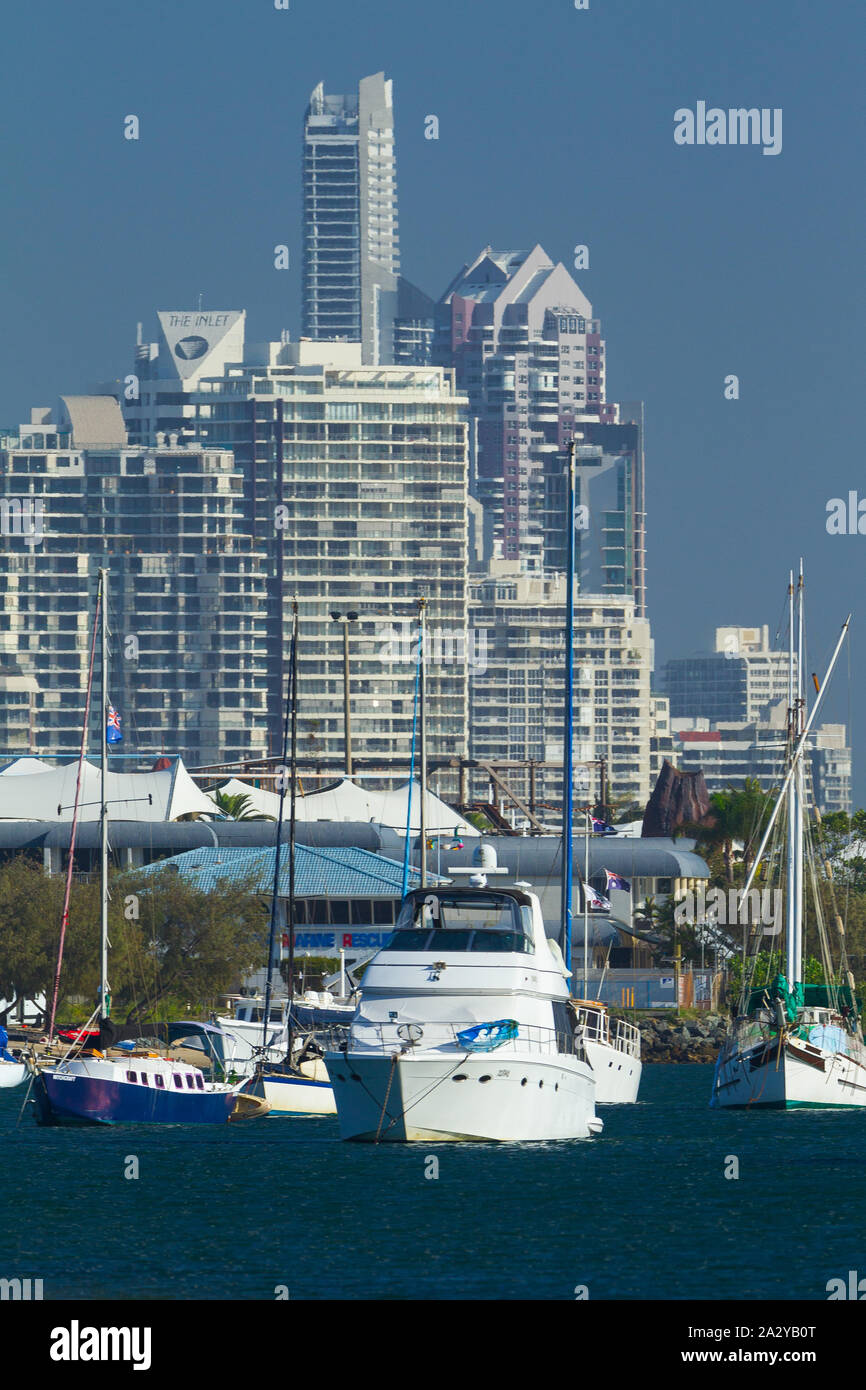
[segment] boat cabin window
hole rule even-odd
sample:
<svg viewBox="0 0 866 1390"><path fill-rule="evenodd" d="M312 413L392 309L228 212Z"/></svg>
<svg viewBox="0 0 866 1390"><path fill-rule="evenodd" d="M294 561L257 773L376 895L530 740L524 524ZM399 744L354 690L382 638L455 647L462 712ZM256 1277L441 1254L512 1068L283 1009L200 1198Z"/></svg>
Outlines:
<svg viewBox="0 0 866 1390"><path fill-rule="evenodd" d="M173 1077L173 1081L175 1088L182 1089L183 1087L183 1081L181 1076L175 1074Z"/></svg>
<svg viewBox="0 0 866 1390"><path fill-rule="evenodd" d="M264 1018L264 1008L257 1007L244 1011L244 1018L249 1021L261 1022ZM272 1007L270 1012L269 1019L270 1022L281 1023L283 1020L283 1012L281 1007L277 1006L276 1008Z"/></svg>
<svg viewBox="0 0 866 1390"><path fill-rule="evenodd" d="M193 1075L187 1073L186 1079L188 1089L195 1089L195 1080Z"/></svg>
<svg viewBox="0 0 866 1390"><path fill-rule="evenodd" d="M397 951L435 950L445 952L533 953L531 910L510 898L480 893L461 895L440 892L429 894L423 899L408 900L402 907L394 932L385 949Z"/></svg>
<svg viewBox="0 0 866 1390"><path fill-rule="evenodd" d="M204 1083L203 1079L201 1075L197 1075L195 1079L196 1079L196 1085L197 1089L202 1090L204 1089Z"/></svg>
<svg viewBox="0 0 866 1390"><path fill-rule="evenodd" d="M141 1083L144 1085L148 1085L148 1074L145 1072L141 1072Z"/></svg>
<svg viewBox="0 0 866 1390"><path fill-rule="evenodd" d="M164 1080L162 1076L157 1073L154 1077L154 1082L156 1087L160 1089L164 1089Z"/></svg>
<svg viewBox="0 0 866 1390"><path fill-rule="evenodd" d="M131 1082L137 1082L137 1073L134 1071L127 1071L126 1075L126 1079Z"/></svg>

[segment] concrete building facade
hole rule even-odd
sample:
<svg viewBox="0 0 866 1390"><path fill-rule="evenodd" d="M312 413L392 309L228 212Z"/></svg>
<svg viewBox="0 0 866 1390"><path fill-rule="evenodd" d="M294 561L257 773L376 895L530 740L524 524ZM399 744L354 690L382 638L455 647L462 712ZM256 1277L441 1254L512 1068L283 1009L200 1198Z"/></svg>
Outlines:
<svg viewBox="0 0 866 1390"><path fill-rule="evenodd" d="M533 576L502 567L497 575L471 582L470 621L486 652L484 668L469 675L470 756L488 762L538 763L538 767L511 767L507 776L524 799L534 799L542 819L554 817L561 809L564 705L565 575ZM608 793L617 805L648 799L653 773L650 756L652 644L648 620L637 615L633 599L580 594L575 603L575 723L576 801L599 800L600 760L604 759Z"/></svg>
<svg viewBox="0 0 866 1390"><path fill-rule="evenodd" d="M78 750L87 679L88 647L99 566L109 568L110 696L122 719L124 741L119 751L147 755L180 750L192 764L207 755L225 759L262 756L266 750L266 684L265 621L267 600L265 555L254 548L241 516L242 478L230 452L166 444L148 449L128 446L119 409L114 399L66 397L54 413L40 408L0 454L0 509L24 505L31 520L39 518L38 534L3 529L0 539L0 648L7 675L0 683L0 747L11 752L24 749L24 698L26 702L26 751L74 755Z"/></svg>

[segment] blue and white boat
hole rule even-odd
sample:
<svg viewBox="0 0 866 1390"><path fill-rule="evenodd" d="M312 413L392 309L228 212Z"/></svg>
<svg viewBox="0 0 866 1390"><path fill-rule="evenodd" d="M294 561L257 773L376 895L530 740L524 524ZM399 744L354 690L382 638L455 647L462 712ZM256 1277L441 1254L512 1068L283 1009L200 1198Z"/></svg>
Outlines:
<svg viewBox="0 0 866 1390"><path fill-rule="evenodd" d="M38 1068L34 1082L34 1097L38 1122L43 1125L142 1123L188 1124L224 1124L230 1119L237 1102L236 1089L226 1084L206 1082L198 1068L154 1055L110 1058L93 1049L90 1053L59 1061L54 1066Z"/></svg>
<svg viewBox="0 0 866 1390"><path fill-rule="evenodd" d="M98 1012L99 1036L86 1029L61 1058L32 1058L33 1094L37 1122L44 1125L142 1123L187 1124L191 1123L226 1124L238 1106L238 1089L221 1082L206 1082L197 1068L152 1054L107 1055L117 1035L110 1019L111 994L108 975L108 811L105 794L107 763L108 719L113 713L108 700L107 641L107 569L100 569L96 619L101 633L101 731L102 747L101 814L101 981Z"/></svg>

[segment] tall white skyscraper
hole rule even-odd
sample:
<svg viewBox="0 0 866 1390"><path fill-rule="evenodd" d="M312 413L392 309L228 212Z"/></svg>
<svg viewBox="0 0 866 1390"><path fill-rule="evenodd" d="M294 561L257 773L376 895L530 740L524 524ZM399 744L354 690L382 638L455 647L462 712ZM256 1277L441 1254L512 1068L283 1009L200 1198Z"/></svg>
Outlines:
<svg viewBox="0 0 866 1390"><path fill-rule="evenodd" d="M304 123L303 162L304 197L302 333L315 340L361 341L364 364L421 363L428 360L432 329L432 301L400 277L392 82L381 73L360 80L357 96L326 95L323 82L313 90Z"/></svg>

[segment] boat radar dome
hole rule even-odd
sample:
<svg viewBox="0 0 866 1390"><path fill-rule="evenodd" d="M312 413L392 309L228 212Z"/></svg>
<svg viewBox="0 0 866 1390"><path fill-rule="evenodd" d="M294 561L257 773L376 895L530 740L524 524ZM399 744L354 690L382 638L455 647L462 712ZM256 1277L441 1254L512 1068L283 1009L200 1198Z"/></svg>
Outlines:
<svg viewBox="0 0 866 1390"><path fill-rule="evenodd" d="M484 870L497 868L498 863L497 854L495 849L492 845L482 842L474 849L472 860L473 864L479 868Z"/></svg>

